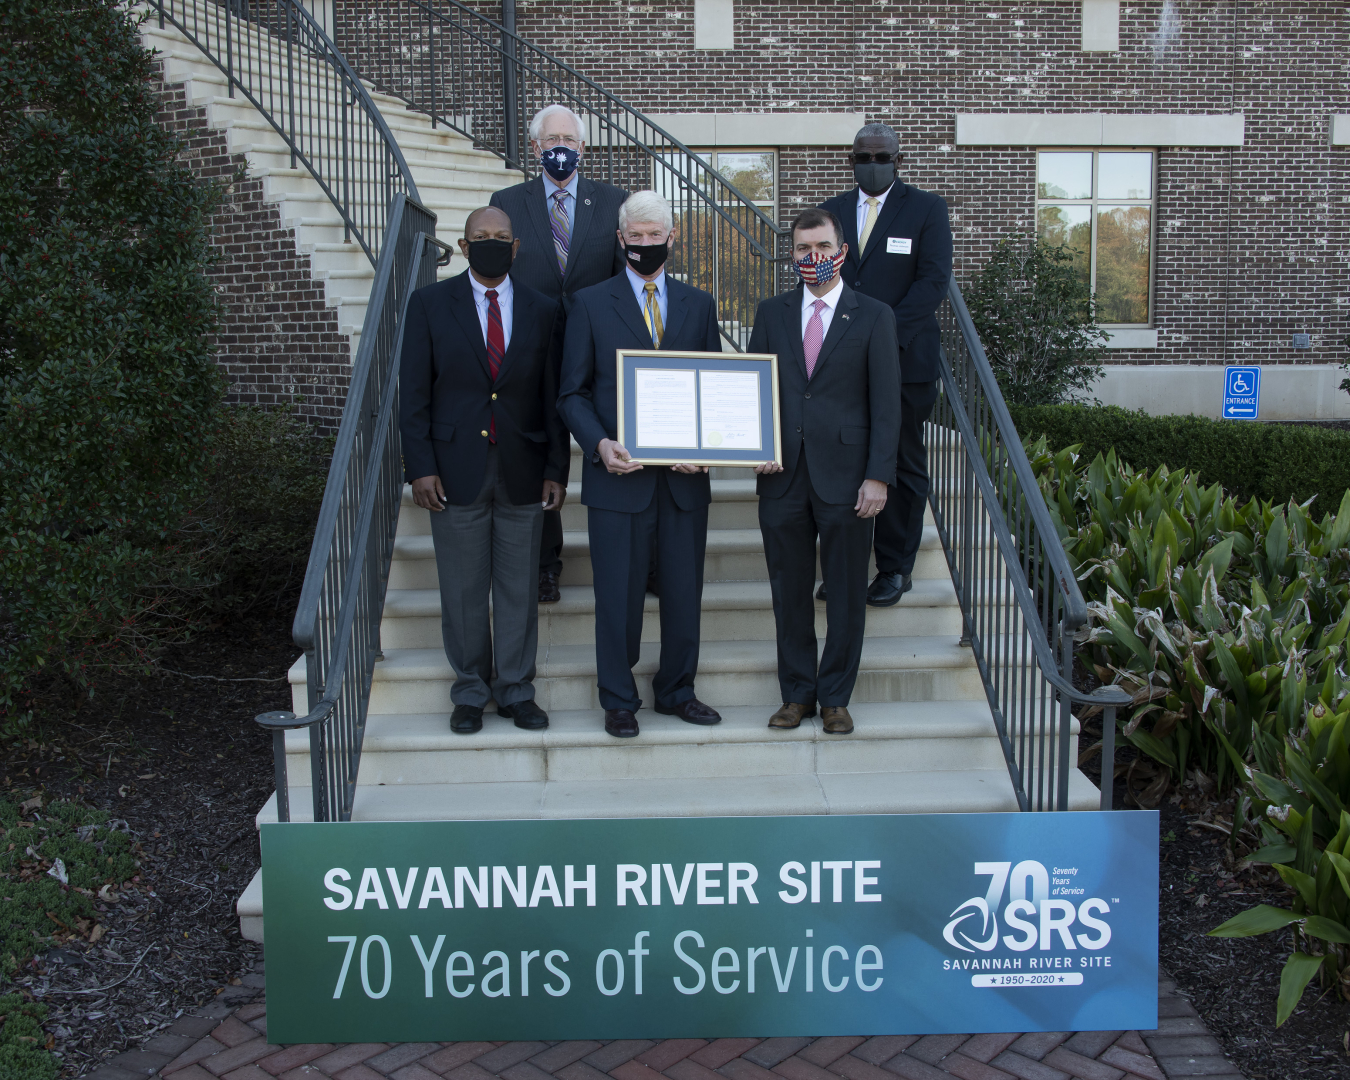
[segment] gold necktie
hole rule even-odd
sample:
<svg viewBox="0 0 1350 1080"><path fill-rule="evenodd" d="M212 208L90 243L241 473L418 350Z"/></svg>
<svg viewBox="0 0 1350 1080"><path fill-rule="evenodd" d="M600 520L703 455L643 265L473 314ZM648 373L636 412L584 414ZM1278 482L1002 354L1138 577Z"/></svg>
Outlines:
<svg viewBox="0 0 1350 1080"><path fill-rule="evenodd" d="M865 201L867 206L867 210L863 227L859 239L859 258L865 250L877 217L878 199L869 196Z"/></svg>
<svg viewBox="0 0 1350 1080"><path fill-rule="evenodd" d="M649 282L644 285L646 296L644 310L644 319L652 337L653 347L659 348L664 333L659 306L656 300L656 283Z"/></svg>

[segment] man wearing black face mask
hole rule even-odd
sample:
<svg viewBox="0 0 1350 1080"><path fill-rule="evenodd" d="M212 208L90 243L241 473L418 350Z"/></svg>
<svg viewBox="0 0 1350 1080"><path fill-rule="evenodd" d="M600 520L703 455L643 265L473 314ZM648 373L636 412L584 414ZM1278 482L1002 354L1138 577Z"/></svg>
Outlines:
<svg viewBox="0 0 1350 1080"><path fill-rule="evenodd" d="M444 648L455 675L451 729L464 735L480 730L485 705L495 698L499 715L513 719L517 727L534 730L548 727L548 716L534 701L538 608L534 581L544 510L560 505L570 466L569 438L556 409L563 326L559 303L512 279L512 261L518 247L509 218L499 208L483 207L470 214L459 247L471 265L467 272L412 293L400 361L400 423L405 467L416 505L429 511L440 589Z"/></svg>
<svg viewBox="0 0 1350 1080"><path fill-rule="evenodd" d="M675 235L671 205L654 190L632 194L620 210L619 221L628 269L620 276L578 292L568 318L558 407L584 453L582 501L586 504L594 581L597 679L606 732L621 739L639 734L636 714L642 703L632 671L639 658L647 573L655 547L661 635L660 666L652 684L655 710L701 726L719 723L720 715L695 697L694 683L699 655L701 605L710 487L706 468L691 465L643 466L632 461L626 448L616 441L617 413L616 350L721 351L715 298L678 281L664 271L671 238Z"/></svg>
<svg viewBox="0 0 1350 1080"><path fill-rule="evenodd" d="M899 145L894 130L877 122L858 130L850 157L858 187L821 204L841 220L849 250L841 275L850 287L891 307L895 315L902 382L900 434L895 477L885 506L876 519L874 542L877 573L868 590L867 603L872 606L893 606L911 586L911 574L921 539L929 485L923 429L938 396L940 335L935 312L946 293L951 276L953 245L947 205L942 198L898 181ZM823 584L817 598L825 599Z"/></svg>
<svg viewBox="0 0 1350 1080"><path fill-rule="evenodd" d="M490 205L503 209L517 226L521 248L512 271L513 279L563 303L564 311L570 308L572 294L622 272L622 252L615 238L619 207L628 194L622 189L581 176L580 168L585 158L585 129L578 115L564 105L552 104L537 112L529 126L530 149L540 164L542 175L492 194ZM549 510L546 515L539 565L539 603L558 602L563 536L560 514Z"/></svg>

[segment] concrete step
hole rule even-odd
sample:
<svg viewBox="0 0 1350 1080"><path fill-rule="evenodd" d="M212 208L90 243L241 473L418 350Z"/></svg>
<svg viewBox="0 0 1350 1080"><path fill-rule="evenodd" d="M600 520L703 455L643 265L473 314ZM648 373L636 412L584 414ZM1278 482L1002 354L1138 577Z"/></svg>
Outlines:
<svg viewBox="0 0 1350 1080"><path fill-rule="evenodd" d="M707 641L768 639L776 636L771 594L768 581L716 582L705 584L702 601L702 634ZM961 616L957 598L950 580L930 579L918 581L895 607L867 609L867 634L885 637L961 635ZM439 592L434 589L391 591L387 594L380 641L385 649L441 647L441 612ZM595 644L595 602L592 586L564 584L559 603L539 606L539 640L541 645ZM658 597L648 594L645 599L642 641L660 641ZM825 603L816 602L815 631L822 638L826 630Z"/></svg>
<svg viewBox="0 0 1350 1080"><path fill-rule="evenodd" d="M981 699L984 691L969 650L961 648L954 636L869 637L865 640L853 700L858 703ZM715 708L745 705L772 706L780 701L775 640L703 640L696 683L699 698ZM454 676L442 649L389 649L375 667L369 710L373 713L447 713L453 708L449 693ZM598 708L595 647L589 643L540 646L535 679L536 699L546 711ZM651 680L658 668L659 643L643 642L634 673L641 698L649 705L654 701ZM305 663L303 656L289 669L295 711L306 712Z"/></svg>

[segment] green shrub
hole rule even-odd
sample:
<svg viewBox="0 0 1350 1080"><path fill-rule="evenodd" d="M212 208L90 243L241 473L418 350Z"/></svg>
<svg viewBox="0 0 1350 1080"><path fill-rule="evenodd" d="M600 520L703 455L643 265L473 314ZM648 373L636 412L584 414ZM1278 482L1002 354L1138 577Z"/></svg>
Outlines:
<svg viewBox="0 0 1350 1080"><path fill-rule="evenodd" d="M1062 405L1030 408L1009 404L1014 422L1023 439L1045 436L1052 452L1077 444L1084 461L1113 450L1119 459L1147 472L1162 466L1190 471L1206 486L1217 483L1240 503L1255 498L1280 504L1317 497L1314 507L1318 512L1335 512L1350 484L1350 433L1318 427L1215 420L1190 416L1152 416L1115 407Z"/></svg>
<svg viewBox="0 0 1350 1080"><path fill-rule="evenodd" d="M28 1002L18 994L0 995L0 1080L53 1080L58 1071L56 1060L46 1051L47 1037L41 1025L48 1013L48 1006Z"/></svg>
<svg viewBox="0 0 1350 1080"><path fill-rule="evenodd" d="M1075 254L1064 247L1016 232L1000 241L987 264L963 287L963 295L1005 399L1011 404L1038 405L1061 402L1077 391L1087 391L1102 374L1100 363L1105 351L1106 333L1097 325L1095 305L1085 277L1075 265Z"/></svg>
<svg viewBox="0 0 1350 1080"><path fill-rule="evenodd" d="M48 0L0 7L0 414L0 694L3 706L36 671L50 665L83 686L95 671L145 662L159 642L185 627L184 598L203 585L182 526L206 479L208 439L223 388L209 342L218 314L205 270L211 258L209 222L218 195L176 160L178 142L154 121L158 101L151 91L152 55L141 46L134 19L117 0Z"/></svg>

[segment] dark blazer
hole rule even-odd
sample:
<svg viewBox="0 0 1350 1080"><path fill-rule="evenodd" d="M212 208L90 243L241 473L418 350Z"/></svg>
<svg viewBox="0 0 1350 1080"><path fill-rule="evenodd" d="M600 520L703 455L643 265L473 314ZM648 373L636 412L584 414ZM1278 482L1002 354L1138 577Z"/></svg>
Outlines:
<svg viewBox="0 0 1350 1080"><path fill-rule="evenodd" d="M904 184L897 179L880 210L865 252L858 252L857 187L820 205L840 218L849 251L841 275L847 285L893 308L900 352L902 382L932 382L940 378L939 361L940 332L935 312L947 291L952 273L953 243L947 205L941 197ZM909 239L909 254L886 251L888 238Z"/></svg>
<svg viewBox="0 0 1350 1080"><path fill-rule="evenodd" d="M759 303L747 352L778 354L780 411L784 471L758 477L757 492L763 498L780 498L787 490L802 453L806 454L812 486L824 502L854 504L864 478L894 483L901 410L901 397L894 320L888 307L845 286L827 332L811 380L807 379L802 337L802 285L796 289Z"/></svg>
<svg viewBox="0 0 1350 1080"><path fill-rule="evenodd" d="M524 285L512 275L514 290L511 337L495 383L491 378L483 333L473 299L469 271L416 291L410 297L400 360L400 427L407 480L438 474L450 504L469 505L482 489L487 458L489 421L494 418L499 459L510 500L517 506L541 499L543 480L567 484L570 461L570 440L555 407L564 323L559 304Z"/></svg>
<svg viewBox="0 0 1350 1080"><path fill-rule="evenodd" d="M570 310L572 294L612 277L624 269L623 253L617 237L619 208L629 193L617 187L581 177L578 182L573 229L565 277L558 269L551 226L547 210L543 176L493 193L489 204L507 212L521 245L512 267L512 278L562 303L565 311Z"/></svg>
<svg viewBox="0 0 1350 1080"><path fill-rule="evenodd" d="M708 474L679 474L664 466L646 466L640 471L625 475L609 474L596 449L603 438L615 439L617 430L616 349L652 349L651 338L626 272L575 294L567 321L558 409L583 452L582 504L608 510L635 513L647 508L655 491L657 470L665 467L672 496L681 509L690 510L711 503ZM668 307L661 346L663 350L722 351L714 297L666 276Z"/></svg>

